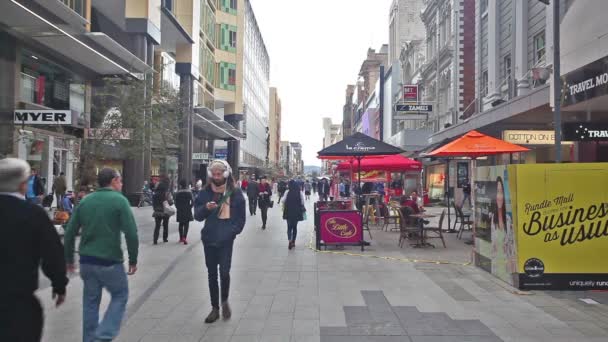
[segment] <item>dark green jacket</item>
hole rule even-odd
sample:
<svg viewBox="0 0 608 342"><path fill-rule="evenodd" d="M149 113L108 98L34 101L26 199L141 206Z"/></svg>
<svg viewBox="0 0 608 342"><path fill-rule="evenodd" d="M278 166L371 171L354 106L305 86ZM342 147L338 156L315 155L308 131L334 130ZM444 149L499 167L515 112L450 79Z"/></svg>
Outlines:
<svg viewBox="0 0 608 342"><path fill-rule="evenodd" d="M102 188L84 198L75 209L73 215L70 219L66 229L64 239L66 263L73 263L75 237L79 229L81 230L81 238L79 248L80 255L91 256L107 260L123 262L123 252L121 248L121 233L124 233L129 257L129 264L133 265L137 264L138 248L138 243L137 227L128 200L120 193L108 188Z"/></svg>

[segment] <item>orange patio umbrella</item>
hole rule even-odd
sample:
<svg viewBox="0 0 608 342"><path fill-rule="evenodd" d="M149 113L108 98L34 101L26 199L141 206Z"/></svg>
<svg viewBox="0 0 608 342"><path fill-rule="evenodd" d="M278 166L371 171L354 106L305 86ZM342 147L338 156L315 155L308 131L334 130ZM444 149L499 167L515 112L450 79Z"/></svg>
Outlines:
<svg viewBox="0 0 608 342"><path fill-rule="evenodd" d="M516 153L529 151L529 149L524 147L507 142L481 133L473 130L460 137L426 154L426 156L443 157L467 157L474 159L484 156L508 153ZM450 219L449 176L446 175L448 191L448 231L452 232ZM449 172L449 158L447 161L447 172ZM474 180L474 173L472 172L471 179ZM471 170L474 171L474 166Z"/></svg>
<svg viewBox="0 0 608 342"><path fill-rule="evenodd" d="M512 144L502 140L472 130L461 137L434 150L428 153L427 156L444 157L469 157L474 159L478 157L506 153L511 153L526 152L530 149L518 145Z"/></svg>

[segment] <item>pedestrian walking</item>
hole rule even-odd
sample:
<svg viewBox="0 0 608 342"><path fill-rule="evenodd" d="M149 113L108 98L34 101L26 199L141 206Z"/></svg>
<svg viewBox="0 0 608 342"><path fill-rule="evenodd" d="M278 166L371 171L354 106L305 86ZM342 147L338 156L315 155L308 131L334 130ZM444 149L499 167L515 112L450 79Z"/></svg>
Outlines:
<svg viewBox="0 0 608 342"><path fill-rule="evenodd" d="M468 181L463 185L462 189L463 193L463 198L461 203L460 208L463 208L466 201L468 201L469 206L470 208L472 207L471 200L471 186L469 181Z"/></svg>
<svg viewBox="0 0 608 342"><path fill-rule="evenodd" d="M163 242L168 242L168 226L170 217L175 213L172 207L174 203L172 196L168 189L169 186L167 181L160 181L156 187L153 197L153 216L155 220L155 226L153 238L153 244L157 245L160 231L161 223L163 228Z"/></svg>
<svg viewBox="0 0 608 342"><path fill-rule="evenodd" d="M242 179L240 186L242 190L246 192L247 191L249 182L248 181L246 177Z"/></svg>
<svg viewBox="0 0 608 342"><path fill-rule="evenodd" d="M56 308L64 302L68 280L62 246L58 235L46 212L39 206L26 201L26 195L30 173L30 165L23 160L12 158L0 159L0 216L2 220L0 232L5 242L0 250L0 267L5 276L0 284L0 341L37 342L41 340L43 325L43 310L35 292L38 288L39 266L45 275L51 280L52 294Z"/></svg>
<svg viewBox="0 0 608 342"><path fill-rule="evenodd" d="M57 203L57 208L59 209L63 209L63 197L65 196L67 189L65 176L64 172L60 172L59 176L54 179L53 185Z"/></svg>
<svg viewBox="0 0 608 342"><path fill-rule="evenodd" d="M41 179L38 174L37 169L33 168L31 170L31 174L28 179L27 186L26 198L28 202L39 205L43 204L42 203L42 198L44 195L44 185Z"/></svg>
<svg viewBox="0 0 608 342"><path fill-rule="evenodd" d="M251 216L256 215L257 207L257 201L259 193L259 186L257 182L256 182L254 178L250 178L252 179L248 182L247 189L247 194L250 214Z"/></svg>
<svg viewBox="0 0 608 342"><path fill-rule="evenodd" d="M278 189L279 199L277 200L281 201L282 197L283 199L284 194L287 190L287 184L285 180L280 180L277 187Z"/></svg>
<svg viewBox="0 0 608 342"><path fill-rule="evenodd" d="M324 178L319 182L318 186L319 200L322 201L327 201L329 194L330 187L328 181Z"/></svg>
<svg viewBox="0 0 608 342"><path fill-rule="evenodd" d="M231 310L228 302L230 285L230 272L233 246L236 236L241 233L244 227L246 218L246 205L242 191L235 186L230 165L225 160L214 160L208 168L208 183L197 198L195 202L195 220L200 221L205 221L201 234L204 249L205 261L208 272L208 281L212 310L206 318L204 323L214 323L220 316L220 293L218 285L218 266L221 289L222 314L225 320L231 318Z"/></svg>
<svg viewBox="0 0 608 342"><path fill-rule="evenodd" d="M310 184L309 180L306 180L305 184L304 185L304 191L306 200L309 200L310 198L312 187L311 182Z"/></svg>
<svg viewBox="0 0 608 342"><path fill-rule="evenodd" d="M115 169L103 168L98 175L99 189L83 198L75 209L66 229L64 238L65 246L65 255L68 271L74 273L74 247L76 234L80 230L81 236L79 248L80 260L80 275L83 281L83 342L104 341L111 341L118 335L128 299L128 285L127 274L132 275L137 272L138 240L137 227L128 201L122 194L122 180L120 175ZM110 293L111 299L101 322L99 320L99 310L103 289ZM125 272L121 242L121 233L124 234L128 252L128 272Z"/></svg>
<svg viewBox="0 0 608 342"><path fill-rule="evenodd" d="M262 229L265 230L267 221L267 213L268 209L271 205L272 199L271 201L272 191L270 185L267 181L267 179L264 175L261 179L261 184L259 185L258 204L261 212L262 224Z"/></svg>
<svg viewBox="0 0 608 342"><path fill-rule="evenodd" d="M340 180L339 184L338 185L338 192L340 197L345 197L346 195L346 189L345 185L344 180Z"/></svg>
<svg viewBox="0 0 608 342"><path fill-rule="evenodd" d="M175 196L175 204L177 212L176 219L179 225L178 232L179 230L179 242L187 246L187 236L189 228L189 223L193 220L193 216L192 211L194 200L192 192L188 187L188 183L185 179L181 179L179 183L180 188L177 192Z"/></svg>
<svg viewBox="0 0 608 342"><path fill-rule="evenodd" d="M283 219L287 221L288 249L290 250L295 247L295 243L297 235L297 223L304 220L304 213L306 212L304 196L295 180L291 180L288 185L288 189L281 201L283 208Z"/></svg>
<svg viewBox="0 0 608 342"><path fill-rule="evenodd" d="M318 183L316 178L314 178L312 182L312 187L313 193L317 194L317 189Z"/></svg>

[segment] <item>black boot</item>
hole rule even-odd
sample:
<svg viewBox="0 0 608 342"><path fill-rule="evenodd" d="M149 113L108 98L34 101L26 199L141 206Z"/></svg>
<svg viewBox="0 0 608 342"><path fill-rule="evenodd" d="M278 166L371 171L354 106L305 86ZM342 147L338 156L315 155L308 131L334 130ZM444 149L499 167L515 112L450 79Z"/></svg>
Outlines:
<svg viewBox="0 0 608 342"><path fill-rule="evenodd" d="M217 308L213 308L212 310L205 320L205 323L212 323L218 320L220 316L219 309Z"/></svg>
<svg viewBox="0 0 608 342"><path fill-rule="evenodd" d="M222 313L223 319L227 320L231 318L231 309L228 302L227 301L222 303Z"/></svg>

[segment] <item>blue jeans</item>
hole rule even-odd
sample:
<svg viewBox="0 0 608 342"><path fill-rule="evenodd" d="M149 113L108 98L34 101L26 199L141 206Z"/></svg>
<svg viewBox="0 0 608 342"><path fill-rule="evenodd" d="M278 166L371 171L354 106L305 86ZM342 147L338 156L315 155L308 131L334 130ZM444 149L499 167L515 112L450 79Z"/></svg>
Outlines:
<svg viewBox="0 0 608 342"><path fill-rule="evenodd" d="M80 274L84 284L83 295L83 342L93 342L97 340L112 340L118 335L125 311L128 298L128 284L126 272L123 264L119 263L111 266L104 266L88 264L80 264ZM99 309L103 287L111 294L111 301L104 315L103 320L99 323Z"/></svg>
<svg viewBox="0 0 608 342"><path fill-rule="evenodd" d="M208 281L211 303L213 308L219 309L220 301L220 287L221 289L221 303L228 302L230 285L230 275L231 263L234 240L230 240L220 244L207 244L203 243L206 267L208 271ZM219 268L219 278L220 286L218 286L218 266Z"/></svg>
<svg viewBox="0 0 608 342"><path fill-rule="evenodd" d="M293 241L295 242L297 235L297 225L299 221L300 220L294 219L288 219L287 222L288 228L287 232L288 238L289 241Z"/></svg>

